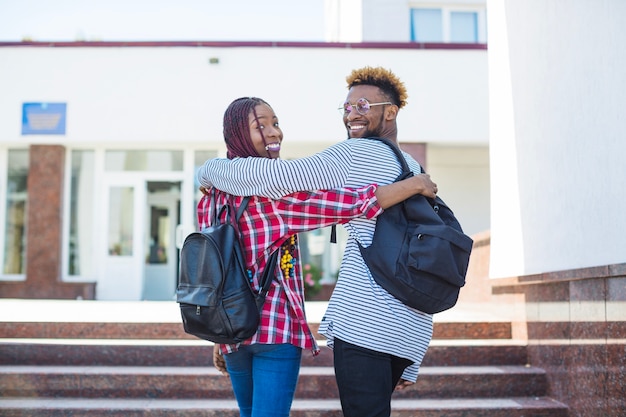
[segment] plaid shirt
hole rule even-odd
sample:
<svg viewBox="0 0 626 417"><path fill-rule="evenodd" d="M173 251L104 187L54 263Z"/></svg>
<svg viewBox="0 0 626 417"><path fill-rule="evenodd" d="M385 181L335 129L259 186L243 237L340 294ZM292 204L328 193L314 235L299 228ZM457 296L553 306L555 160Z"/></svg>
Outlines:
<svg viewBox="0 0 626 417"><path fill-rule="evenodd" d="M272 252L277 249L294 234L337 224L343 224L356 217L374 218L383 211L374 195L376 184L357 189L344 188L327 191L305 192L297 192L275 200L264 197L252 196L239 222L240 237L246 265L251 273L253 287L258 291L260 287L258 282ZM296 237L295 250L292 254L297 261L294 267L294 278L285 278L277 263L274 267L276 272L262 311L260 324L256 334L241 344L274 344L289 343L302 348L311 349L316 355L319 351L315 339L307 323L304 308L304 287L298 246ZM205 195L200 201L197 208L198 222L200 230L208 227L213 216L210 197ZM236 212L243 198L216 190L216 211L229 202ZM229 353L237 350L238 345L220 345L221 351ZM220 223L226 221L225 210L220 219Z"/></svg>

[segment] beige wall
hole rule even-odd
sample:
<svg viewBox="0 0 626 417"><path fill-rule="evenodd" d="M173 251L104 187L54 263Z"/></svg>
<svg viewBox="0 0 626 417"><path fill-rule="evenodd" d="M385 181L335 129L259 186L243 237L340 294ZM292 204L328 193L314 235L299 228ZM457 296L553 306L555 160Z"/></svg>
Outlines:
<svg viewBox="0 0 626 417"><path fill-rule="evenodd" d="M439 190L439 195L453 210L465 232L470 235L489 230L490 206L490 200L489 189L482 185L489 183L489 150L487 146L466 147L442 146L430 145L427 149L427 166L433 180L437 183Z"/></svg>

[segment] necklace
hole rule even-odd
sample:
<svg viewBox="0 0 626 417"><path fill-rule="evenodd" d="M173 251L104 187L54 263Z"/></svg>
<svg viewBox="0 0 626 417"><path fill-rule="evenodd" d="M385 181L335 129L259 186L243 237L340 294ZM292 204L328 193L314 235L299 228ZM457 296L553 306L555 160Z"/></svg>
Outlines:
<svg viewBox="0 0 626 417"><path fill-rule="evenodd" d="M296 236L292 235L281 247L282 254L280 260L280 267L283 273L285 279L293 278L295 275L295 268L297 252L296 241Z"/></svg>

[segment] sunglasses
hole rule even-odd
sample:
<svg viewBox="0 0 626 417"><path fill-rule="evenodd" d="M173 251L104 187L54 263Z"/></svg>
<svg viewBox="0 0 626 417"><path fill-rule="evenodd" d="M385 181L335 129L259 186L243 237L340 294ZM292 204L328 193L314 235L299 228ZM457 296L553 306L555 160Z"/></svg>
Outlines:
<svg viewBox="0 0 626 417"><path fill-rule="evenodd" d="M346 101L338 110L345 115L351 113L354 109L361 115L367 114L372 106L391 104L394 103L388 102L370 103L367 99L363 98L359 98L354 105Z"/></svg>

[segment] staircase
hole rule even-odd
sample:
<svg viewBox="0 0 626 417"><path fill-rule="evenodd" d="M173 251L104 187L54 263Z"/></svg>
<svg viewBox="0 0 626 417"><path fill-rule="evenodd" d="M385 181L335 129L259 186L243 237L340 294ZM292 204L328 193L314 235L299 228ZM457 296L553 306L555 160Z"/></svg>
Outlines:
<svg viewBox="0 0 626 417"><path fill-rule="evenodd" d="M183 333L176 304L145 302L109 304L105 302L0 300L0 417L106 416L133 417L172 417L239 416L229 381L214 369L211 362L212 348L210 344ZM512 323L477 313L475 307L456 306L453 310L435 316L435 335L425 359L417 383L393 395L392 417L567 417L567 406L549 398L545 371L527 364L525 343L512 339ZM321 354L315 358L305 351L292 413L294 417L342 417L332 366L332 353L323 345ZM323 312L324 303L307 303L309 321L316 322ZM8 319L10 312L21 317L19 322Z"/></svg>

